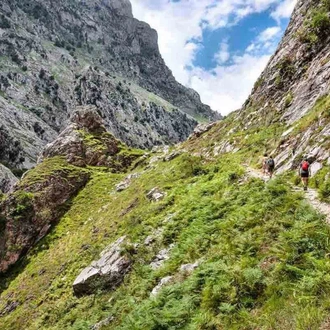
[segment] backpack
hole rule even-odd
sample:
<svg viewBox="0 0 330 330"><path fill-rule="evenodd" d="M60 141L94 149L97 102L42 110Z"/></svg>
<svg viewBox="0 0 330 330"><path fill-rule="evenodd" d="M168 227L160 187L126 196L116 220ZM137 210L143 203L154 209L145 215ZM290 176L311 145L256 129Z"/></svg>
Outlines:
<svg viewBox="0 0 330 330"><path fill-rule="evenodd" d="M306 172L309 170L309 166L310 166L308 162L306 161L304 161L301 166L301 169Z"/></svg>
<svg viewBox="0 0 330 330"><path fill-rule="evenodd" d="M275 164L274 159L270 158L269 160L268 158L267 164L270 168L274 168L275 166Z"/></svg>

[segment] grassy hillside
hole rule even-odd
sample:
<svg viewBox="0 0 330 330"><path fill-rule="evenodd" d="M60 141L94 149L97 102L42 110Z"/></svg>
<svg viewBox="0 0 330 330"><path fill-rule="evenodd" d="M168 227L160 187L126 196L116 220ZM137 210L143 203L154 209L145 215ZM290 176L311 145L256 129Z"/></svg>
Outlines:
<svg viewBox="0 0 330 330"><path fill-rule="evenodd" d="M165 163L161 158L150 166L142 166L134 170L142 175L133 180L131 186L123 192L116 192L115 185L124 179L126 175L107 173L104 169L90 168L92 179L73 201L70 209L55 228L5 279L1 279L0 328L13 330L28 329L76 329L86 330L99 321L111 317L112 321L101 329L305 329L318 329L329 313L330 295L329 229L322 216L312 209L300 194L291 191L291 183L283 175L266 184L261 180L249 178L246 174L246 163L256 164L263 151L277 149L282 131L288 128L273 123L263 130L252 125L239 134L240 125L232 121L234 114L209 132L180 146L185 152L173 160ZM99 291L92 295L80 298L73 296L72 284L83 268L99 257L100 251L125 234L131 243L140 243L137 252L132 255L134 262L132 270L116 291ZM170 258L161 268L154 270L149 266L157 253L172 244ZM154 186L167 194L160 202L152 202L145 196ZM155 297L149 296L152 290L165 276L173 276L172 281ZM179 271L181 265L199 261L199 267L190 275ZM238 149L215 156L213 150L229 143ZM149 247L144 244L145 238L161 229L161 234Z"/></svg>

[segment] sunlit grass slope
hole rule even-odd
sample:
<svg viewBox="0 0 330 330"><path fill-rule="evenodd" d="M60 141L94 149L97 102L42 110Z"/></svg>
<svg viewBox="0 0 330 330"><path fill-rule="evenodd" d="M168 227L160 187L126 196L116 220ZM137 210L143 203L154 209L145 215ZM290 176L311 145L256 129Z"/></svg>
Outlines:
<svg viewBox="0 0 330 330"><path fill-rule="evenodd" d="M2 280L1 310L11 301L20 303L14 312L0 317L0 329L85 329L112 315L113 321L104 329L316 329L326 317L330 302L329 230L321 218L303 199L301 195L292 193L288 184L280 178L268 184L260 180L246 178L241 156L225 155L214 161L184 154L169 162L158 161L154 168L147 169L127 190L119 193L113 187L125 176L92 169L92 179L73 201L71 208L50 235L40 243L6 280ZM77 275L108 245L122 235L126 235L132 243L141 243L134 257L133 269L119 288L112 292L100 291L91 296L77 298L73 295L72 284ZM148 266L158 251L174 243L170 259L157 271ZM173 275L175 279L155 297L150 297L150 292L164 276ZM147 192L156 186L168 194L162 202L150 202L146 197ZM158 229L163 229L162 237L149 248L143 244L145 238ZM189 276L179 272L180 265L198 261L201 265Z"/></svg>

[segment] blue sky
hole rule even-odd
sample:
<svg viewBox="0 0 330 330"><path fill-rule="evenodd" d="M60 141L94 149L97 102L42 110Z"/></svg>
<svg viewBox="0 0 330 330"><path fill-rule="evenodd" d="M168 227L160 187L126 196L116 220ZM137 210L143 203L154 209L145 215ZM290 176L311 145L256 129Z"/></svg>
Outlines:
<svg viewBox="0 0 330 330"><path fill-rule="evenodd" d="M159 45L162 56L178 81L187 86L195 89L201 96L203 102L210 105L213 109L225 114L237 109L242 105L248 96L255 82L274 52L288 24L296 0L135 0L131 0L135 17L148 23L157 30L159 37Z"/></svg>

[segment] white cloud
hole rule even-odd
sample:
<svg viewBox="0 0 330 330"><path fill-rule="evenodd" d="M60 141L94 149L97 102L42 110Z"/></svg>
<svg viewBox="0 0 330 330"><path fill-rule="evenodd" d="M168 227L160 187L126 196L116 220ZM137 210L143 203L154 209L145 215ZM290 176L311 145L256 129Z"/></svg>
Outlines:
<svg viewBox="0 0 330 330"><path fill-rule="evenodd" d="M272 17L278 21L281 19L290 17L295 5L296 5L297 1L298 0L285 0L279 4L275 10L271 15Z"/></svg>
<svg viewBox="0 0 330 330"><path fill-rule="evenodd" d="M204 46L203 30L207 29L211 31L220 28L229 27L237 23L243 18L253 13L261 12L270 8L276 6L272 16L277 19L285 18L295 0L182 0L174 2L169 0L132 0L134 17L147 22L158 31L160 51L166 63L172 71L177 80L183 84L193 88L200 93L203 102L210 104L212 108L225 114L240 107L247 97L255 81L265 66L274 47L274 41L280 32L280 27L274 26L264 31L248 48L242 56L238 57L231 54L226 40L220 44L219 51L213 56L218 66L211 72L193 66L196 53Z"/></svg>
<svg viewBox="0 0 330 330"><path fill-rule="evenodd" d="M249 95L252 87L269 60L270 56L266 55L259 57L247 54L242 56L233 58L233 63L229 66L219 66L211 72L208 72L199 68L195 68L192 72L190 83L191 87L200 92L203 100L209 104L210 104L213 109L218 110L225 115L232 111L239 109Z"/></svg>
<svg viewBox="0 0 330 330"><path fill-rule="evenodd" d="M273 39L274 37L278 36L281 32L281 28L278 26L273 26L275 27L270 27L266 29L259 35L258 40L261 42L266 42Z"/></svg>
<svg viewBox="0 0 330 330"><path fill-rule="evenodd" d="M228 43L225 41L220 44L220 48L219 52L215 54L214 58L218 64L223 64L227 62L230 58L229 47Z"/></svg>

